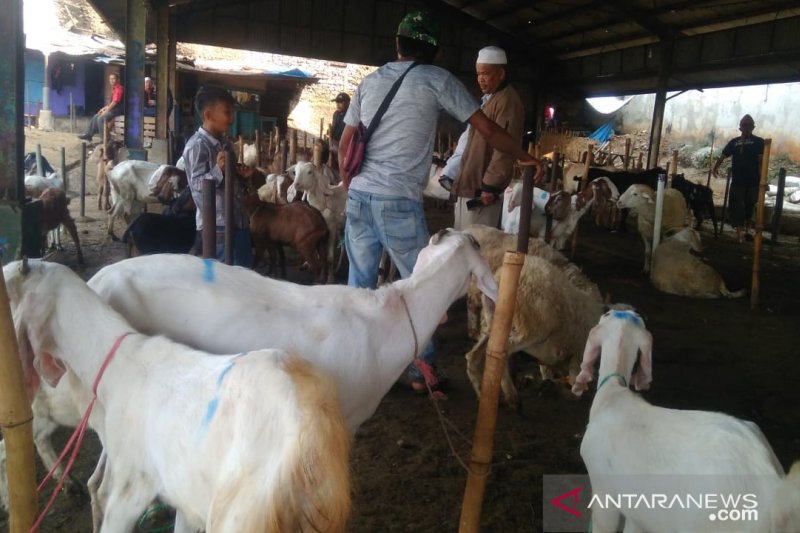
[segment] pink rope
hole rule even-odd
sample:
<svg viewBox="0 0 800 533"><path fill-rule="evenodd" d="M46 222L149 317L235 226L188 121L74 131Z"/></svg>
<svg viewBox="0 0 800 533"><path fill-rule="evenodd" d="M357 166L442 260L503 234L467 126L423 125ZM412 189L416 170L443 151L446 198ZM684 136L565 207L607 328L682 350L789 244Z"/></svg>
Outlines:
<svg viewBox="0 0 800 533"><path fill-rule="evenodd" d="M37 488L37 493L41 492L46 484L53 476L56 469L71 450L70 456L63 473L51 495L46 506L30 529L29 533L37 531L53 504L71 470L83 440L93 406L97 398L97 387L108 365L122 342L131 332L126 332L118 337L105 359L99 370L93 385L93 397L86 410L81 421L78 425L52 468Z"/></svg>

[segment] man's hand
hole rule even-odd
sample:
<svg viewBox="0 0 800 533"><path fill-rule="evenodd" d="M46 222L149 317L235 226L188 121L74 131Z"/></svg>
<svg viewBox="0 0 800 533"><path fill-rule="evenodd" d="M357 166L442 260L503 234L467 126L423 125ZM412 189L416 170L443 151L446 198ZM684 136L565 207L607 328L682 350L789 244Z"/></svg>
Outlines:
<svg viewBox="0 0 800 533"><path fill-rule="evenodd" d="M492 205L494 203L499 199L499 195L491 192L483 191L481 193L480 200L483 205L486 206Z"/></svg>
<svg viewBox="0 0 800 533"><path fill-rule="evenodd" d="M521 166L534 166L536 167L533 178L534 185L539 185L542 183L544 176L544 166L540 160L534 158L529 156L529 159L519 160L518 163Z"/></svg>
<svg viewBox="0 0 800 533"><path fill-rule="evenodd" d="M219 168L224 172L225 168L226 158L226 154L224 150L221 150L217 155L216 161Z"/></svg>

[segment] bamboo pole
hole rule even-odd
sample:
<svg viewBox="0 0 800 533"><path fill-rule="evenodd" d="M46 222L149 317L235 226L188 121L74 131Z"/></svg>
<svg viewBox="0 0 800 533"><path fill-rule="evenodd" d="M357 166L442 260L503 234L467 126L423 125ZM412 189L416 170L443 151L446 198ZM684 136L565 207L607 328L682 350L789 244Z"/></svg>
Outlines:
<svg viewBox="0 0 800 533"><path fill-rule="evenodd" d="M321 117L320 119L319 138L319 139L323 139L324 123L324 117Z"/></svg>
<svg viewBox="0 0 800 533"><path fill-rule="evenodd" d="M751 290L750 297L750 307L753 311L757 309L759 301L760 287L760 259L762 244L762 233L764 225L763 221L765 208L764 207L769 168L769 160L771 144L771 139L767 137L764 141L764 146L761 159L761 165L759 187L759 194L756 213L756 220L754 241L753 262Z"/></svg>
<svg viewBox="0 0 800 533"><path fill-rule="evenodd" d="M528 231L521 231L518 235L518 251L505 253L501 274L495 312L487 344L485 367L482 378L481 392L467 480L460 517L459 532L464 533L478 532L486 479L490 470L501 380L506 363L508 338L515 307L520 273L525 257L528 241ZM523 192L520 228L529 227L533 188L532 179L534 168L526 165L523 171Z"/></svg>
<svg viewBox="0 0 800 533"><path fill-rule="evenodd" d="M86 171L87 149L86 141L81 143L80 168L80 209L79 211L81 219L85 219L85 207L86 185ZM105 148L103 153L105 154Z"/></svg>
<svg viewBox="0 0 800 533"><path fill-rule="evenodd" d="M319 142L315 142L313 146L313 153L312 158L313 164L316 168L321 169L322 167L322 154L323 148L321 139Z"/></svg>
<svg viewBox="0 0 800 533"><path fill-rule="evenodd" d="M779 171L776 200L774 205L771 223L771 243L776 245L778 237L782 215L784 196L786 174L787 174L786 168L781 167Z"/></svg>
<svg viewBox="0 0 800 533"><path fill-rule="evenodd" d="M60 152L60 163L61 177L63 181L65 191L69 191L69 186L67 173L66 168L66 158L65 147L62 146Z"/></svg>
<svg viewBox="0 0 800 533"><path fill-rule="evenodd" d="M710 183L714 162L713 157L713 153L715 137L714 130L712 130L711 135L711 145L709 155L709 167L707 177L707 182L705 186L710 187Z"/></svg>
<svg viewBox="0 0 800 533"><path fill-rule="evenodd" d="M293 129L291 132L291 135L289 139L289 158L288 165L292 165L297 163L298 134L297 130Z"/></svg>
<svg viewBox="0 0 800 533"><path fill-rule="evenodd" d="M0 269L0 421L6 450L9 497L9 532L14 533L27 533L37 517L37 501L31 406L23 382L23 375L4 277Z"/></svg>
<svg viewBox="0 0 800 533"><path fill-rule="evenodd" d="M643 159L644 153L642 152L640 152L638 157L637 168L638 170L642 170L643 166Z"/></svg>
<svg viewBox="0 0 800 533"><path fill-rule="evenodd" d="M238 164L243 164L244 160L244 142L243 137L242 135L238 135L238 151L237 160Z"/></svg>

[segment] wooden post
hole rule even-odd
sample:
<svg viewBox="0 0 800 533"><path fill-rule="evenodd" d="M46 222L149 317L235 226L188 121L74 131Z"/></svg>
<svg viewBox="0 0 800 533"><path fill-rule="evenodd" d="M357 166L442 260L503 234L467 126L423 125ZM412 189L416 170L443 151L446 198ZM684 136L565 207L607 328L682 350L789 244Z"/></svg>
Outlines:
<svg viewBox="0 0 800 533"><path fill-rule="evenodd" d="M528 231L521 231L518 235L517 252L505 252L501 274L495 313L486 347L486 360L483 375L476 423L467 481L463 498L459 526L459 533L478 533L480 518L487 477L490 470L493 448L493 443L501 381L507 358L508 338L515 309L520 272L526 255L528 243ZM523 172L523 190L520 223L520 228L529 228L533 188L532 180L533 167L525 166Z"/></svg>
<svg viewBox="0 0 800 533"><path fill-rule="evenodd" d="M764 141L764 146L762 154L759 187L759 193L756 214L754 243L753 260L752 279L750 297L750 307L753 311L757 309L759 300L760 288L760 257L762 245L762 237L764 212L765 194L767 186L769 167L769 160L771 144L771 139L767 137Z"/></svg>
<svg viewBox="0 0 800 533"><path fill-rule="evenodd" d="M624 168L625 172L629 170L631 157L631 141L630 137L626 137L625 142Z"/></svg>
<svg viewBox="0 0 800 533"><path fill-rule="evenodd" d="M280 144L280 152L279 156L280 160L280 169L279 173L284 173L288 167L289 155L289 151L286 140L282 140Z"/></svg>
<svg viewBox="0 0 800 533"><path fill-rule="evenodd" d="M780 168L777 187L777 192L775 205L773 209L771 224L771 243L773 244L777 243L777 237L779 233L784 198L785 180L787 172L785 168Z"/></svg>
<svg viewBox="0 0 800 533"><path fill-rule="evenodd" d="M267 157L268 159L272 159L274 158L273 149L273 135L276 135L276 130L273 130L268 133L267 143Z"/></svg>
<svg viewBox="0 0 800 533"><path fill-rule="evenodd" d="M238 150L237 161L239 164L243 164L244 160L244 140L242 135L238 135Z"/></svg>
<svg viewBox="0 0 800 533"><path fill-rule="evenodd" d="M64 188L65 192L69 190L68 182L68 178L66 168L66 162L65 147L61 147L61 169L60 167L61 172L61 176L64 184Z"/></svg>
<svg viewBox="0 0 800 533"><path fill-rule="evenodd" d="M234 187L236 176L235 166L230 153L228 153L225 162L224 189L224 206L225 232L224 230L225 243L224 260L227 265L233 265L235 232L234 209L234 198L235 194ZM240 154L243 154L243 148L242 138L240 135Z"/></svg>
<svg viewBox="0 0 800 533"><path fill-rule="evenodd" d="M727 173L723 201L720 224L720 229L719 234L723 234L726 212L728 201L730 185L731 177L731 169L729 168Z"/></svg>
<svg viewBox="0 0 800 533"><path fill-rule="evenodd" d="M669 161L668 160L666 164L666 168L665 170L667 175L669 176L670 174L670 170L671 162Z"/></svg>
<svg viewBox="0 0 800 533"><path fill-rule="evenodd" d="M214 180L210 179L204 179L202 186L202 209L201 213L202 219L202 257L214 259L217 257L216 252L216 184Z"/></svg>
<svg viewBox="0 0 800 533"><path fill-rule="evenodd" d="M678 174L678 157L679 151L677 150L673 150L672 157L672 171L673 171L671 175L673 177Z"/></svg>
<svg viewBox="0 0 800 533"><path fill-rule="evenodd" d="M322 169L322 154L323 148L321 138L319 141L314 143L313 150L312 161L314 166L318 169Z"/></svg>
<svg viewBox="0 0 800 533"><path fill-rule="evenodd" d="M307 151L308 147L308 136L306 131L304 129L303 131L303 150L306 151Z"/></svg>
<svg viewBox="0 0 800 533"><path fill-rule="evenodd" d="M638 157L637 168L638 170L642 170L643 166L643 159L644 153L642 152L640 152Z"/></svg>
<svg viewBox="0 0 800 533"><path fill-rule="evenodd" d="M102 144L104 152L107 150L109 139L108 122L104 120L103 125L103 139Z"/></svg>
<svg viewBox="0 0 800 533"><path fill-rule="evenodd" d="M588 185L589 170L593 163L594 155L594 149L595 145L593 143L589 143L587 147L587 153L586 162L581 180L580 191L583 191ZM571 257L575 257L575 252L577 245L578 227L576 226L572 236L571 249Z"/></svg>
<svg viewBox="0 0 800 533"><path fill-rule="evenodd" d="M292 129L291 134L289 138L289 145L288 164L291 165L296 164L297 160L298 134L297 129Z"/></svg>

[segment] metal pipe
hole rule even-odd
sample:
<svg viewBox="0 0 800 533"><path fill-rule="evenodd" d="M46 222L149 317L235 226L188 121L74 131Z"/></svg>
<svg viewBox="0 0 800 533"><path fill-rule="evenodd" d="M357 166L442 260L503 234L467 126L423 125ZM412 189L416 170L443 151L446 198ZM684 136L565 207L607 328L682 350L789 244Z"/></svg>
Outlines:
<svg viewBox="0 0 800 533"><path fill-rule="evenodd" d="M655 216L654 221L652 242L651 251L651 258L660 243L661 229L663 214L664 190L666 185L667 173L658 173L658 178L656 196ZM652 263L649 260L648 263Z"/></svg>
<svg viewBox="0 0 800 533"><path fill-rule="evenodd" d="M87 146L86 142L82 142L81 145L80 172L80 217L85 218L85 207L86 185L86 162Z"/></svg>
<svg viewBox="0 0 800 533"><path fill-rule="evenodd" d="M40 177L44 177L44 171L42 157L42 151L41 144L37 144L35 150L35 154L37 169L36 175Z"/></svg>

